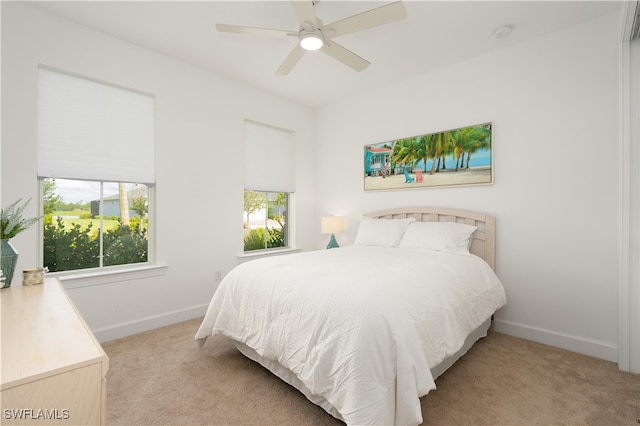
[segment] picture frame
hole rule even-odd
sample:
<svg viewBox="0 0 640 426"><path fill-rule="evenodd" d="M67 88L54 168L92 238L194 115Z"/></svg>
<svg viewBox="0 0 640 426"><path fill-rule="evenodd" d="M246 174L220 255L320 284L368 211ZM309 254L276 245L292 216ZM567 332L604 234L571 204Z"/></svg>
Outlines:
<svg viewBox="0 0 640 426"><path fill-rule="evenodd" d="M493 122L480 124L404 138L364 146L364 191L427 188L478 185L490 185L494 183L493 172Z"/></svg>

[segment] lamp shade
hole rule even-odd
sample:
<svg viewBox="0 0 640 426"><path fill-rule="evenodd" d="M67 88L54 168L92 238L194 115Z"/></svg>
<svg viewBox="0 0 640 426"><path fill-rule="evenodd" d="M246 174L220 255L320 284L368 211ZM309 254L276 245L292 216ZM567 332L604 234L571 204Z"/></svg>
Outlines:
<svg viewBox="0 0 640 426"><path fill-rule="evenodd" d="M343 218L338 216L326 216L321 218L321 232L324 234L339 234L343 232Z"/></svg>

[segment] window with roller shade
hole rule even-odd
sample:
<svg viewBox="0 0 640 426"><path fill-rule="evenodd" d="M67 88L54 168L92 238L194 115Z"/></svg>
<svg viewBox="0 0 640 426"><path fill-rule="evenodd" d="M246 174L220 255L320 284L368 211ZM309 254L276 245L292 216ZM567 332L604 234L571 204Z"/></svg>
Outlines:
<svg viewBox="0 0 640 426"><path fill-rule="evenodd" d="M282 129L247 120L245 124L245 171L244 194L244 222L243 243L245 252L260 250L270 250L290 247L289 228L290 219L289 210L290 199L295 191L295 182L294 141L292 132Z"/></svg>
<svg viewBox="0 0 640 426"><path fill-rule="evenodd" d="M149 222L153 221L153 198L155 186L155 138L154 97L148 94L42 67L39 71L38 115L38 176L41 182L44 220L42 248L43 265L53 272L80 270L151 262L153 235L149 235Z"/></svg>

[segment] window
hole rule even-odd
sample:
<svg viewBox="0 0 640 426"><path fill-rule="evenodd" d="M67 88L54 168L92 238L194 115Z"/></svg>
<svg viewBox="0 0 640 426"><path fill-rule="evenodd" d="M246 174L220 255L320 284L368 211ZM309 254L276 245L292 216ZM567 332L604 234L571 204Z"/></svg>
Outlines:
<svg viewBox="0 0 640 426"><path fill-rule="evenodd" d="M46 178L43 183L44 228L43 235L43 264L51 272L58 272L148 262L148 189L147 185L105 182L84 181Z"/></svg>
<svg viewBox="0 0 640 426"><path fill-rule="evenodd" d="M277 193L273 192L254 191L244 190L244 251L261 250L283 247L288 247L287 209L288 205L288 193L282 192Z"/></svg>
<svg viewBox="0 0 640 426"><path fill-rule="evenodd" d="M38 154L38 176L41 181L44 221L42 248L42 264L52 272L70 271L150 262L149 224L155 177L154 148L154 101L153 96L43 68L39 69Z"/></svg>
<svg viewBox="0 0 640 426"><path fill-rule="evenodd" d="M280 248L290 246L289 235L289 203L294 192L294 170L293 141L292 132L249 121L245 121L245 135L246 139L245 150L244 221L244 251L265 250Z"/></svg>

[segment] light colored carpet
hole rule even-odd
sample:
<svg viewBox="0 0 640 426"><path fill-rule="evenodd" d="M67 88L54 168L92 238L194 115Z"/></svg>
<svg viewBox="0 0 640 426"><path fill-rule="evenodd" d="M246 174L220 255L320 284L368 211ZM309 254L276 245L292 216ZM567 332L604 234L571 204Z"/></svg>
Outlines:
<svg viewBox="0 0 640 426"><path fill-rule="evenodd" d="M220 336L209 338L202 349L198 349L193 337L202 319L197 319L102 344L110 359L110 368L107 375L108 401L108 425L327 425L341 423L310 402L300 393L257 364L241 355L227 338ZM497 333L491 331L486 338L482 339L460 360L436 381L437 389L421 399L424 424L461 425L631 425L640 423L640 376L619 371L613 363Z"/></svg>

